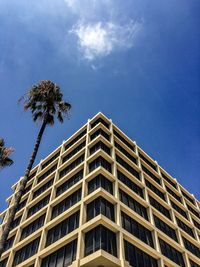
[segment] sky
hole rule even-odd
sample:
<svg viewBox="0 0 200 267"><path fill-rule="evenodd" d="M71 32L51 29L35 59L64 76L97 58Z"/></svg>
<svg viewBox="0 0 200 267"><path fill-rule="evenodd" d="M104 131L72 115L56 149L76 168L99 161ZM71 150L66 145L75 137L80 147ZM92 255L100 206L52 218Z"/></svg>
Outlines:
<svg viewBox="0 0 200 267"><path fill-rule="evenodd" d="M0 111L1 117L0 134L5 140L7 146L12 146L15 150L12 156L15 165L0 171L0 211L7 207L5 200L12 193L11 186L24 174L40 125L32 122L30 112L24 112L23 107L18 104L18 99L28 91L32 85L43 79L51 80L60 86L66 101L72 104L70 119L66 119L63 124L56 123L53 127L48 127L45 132L35 164L45 157L97 113L101 111L132 139L148 154L154 159L181 184L198 199L200 199L200 122L199 118L200 110L200 35L199 27L200 23L200 0L171 0L165 1L155 0L151 1L143 0L42 0L38 1L24 0L0 0Z"/></svg>

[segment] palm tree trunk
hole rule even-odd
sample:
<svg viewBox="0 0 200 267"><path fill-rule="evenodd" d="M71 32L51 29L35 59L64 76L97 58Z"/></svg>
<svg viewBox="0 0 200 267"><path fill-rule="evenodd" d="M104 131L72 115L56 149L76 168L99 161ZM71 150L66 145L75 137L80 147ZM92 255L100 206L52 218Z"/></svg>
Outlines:
<svg viewBox="0 0 200 267"><path fill-rule="evenodd" d="M0 238L0 259L4 250L7 239L16 213L18 207L22 196L25 189L26 185L27 184L29 175L35 160L39 147L43 134L47 124L46 121L47 120L44 120L39 132L37 138L31 157L27 168L25 172L25 174L22 180L21 180L19 189L15 196L14 203L12 207L10 208L9 213L8 219L2 230L2 234Z"/></svg>

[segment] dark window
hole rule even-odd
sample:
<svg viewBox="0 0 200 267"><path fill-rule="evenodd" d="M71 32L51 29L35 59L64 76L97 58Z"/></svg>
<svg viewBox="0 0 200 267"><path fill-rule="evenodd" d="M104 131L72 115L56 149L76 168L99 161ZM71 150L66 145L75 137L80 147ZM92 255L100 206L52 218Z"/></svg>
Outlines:
<svg viewBox="0 0 200 267"><path fill-rule="evenodd" d="M110 154L110 148L101 141L98 142L93 146L90 148L90 153L91 155L100 149L101 149L107 153L109 156Z"/></svg>
<svg viewBox="0 0 200 267"><path fill-rule="evenodd" d="M21 220L22 216L20 216L15 219L14 220L11 225L11 230L18 226Z"/></svg>
<svg viewBox="0 0 200 267"><path fill-rule="evenodd" d="M156 171L157 171L157 169L155 165L143 155L144 154L139 153L140 158L145 161L148 165Z"/></svg>
<svg viewBox="0 0 200 267"><path fill-rule="evenodd" d="M77 244L77 240L74 240L58 250L49 255L43 259L42 260L41 267L59 267L64 266L66 267L71 265L72 263L76 258Z"/></svg>
<svg viewBox="0 0 200 267"><path fill-rule="evenodd" d="M89 194L94 191L98 188L101 187L103 188L111 194L113 194L113 185L111 181L106 178L101 174L98 175L90 181L88 183L88 192Z"/></svg>
<svg viewBox="0 0 200 267"><path fill-rule="evenodd" d="M185 267L185 264L183 258L182 253L178 251L173 247L161 239L159 237L160 246L162 254L170 259L182 267Z"/></svg>
<svg viewBox="0 0 200 267"><path fill-rule="evenodd" d="M14 257L13 266L15 266L19 264L32 256L37 253L38 248L40 240L40 237L37 238L28 244L17 251L16 252Z"/></svg>
<svg viewBox="0 0 200 267"><path fill-rule="evenodd" d="M163 178L170 184L175 188L176 188L176 184L169 178L163 173L161 173Z"/></svg>
<svg viewBox="0 0 200 267"><path fill-rule="evenodd" d="M194 238L194 234L192 229L187 225L176 217L177 223L180 228Z"/></svg>
<svg viewBox="0 0 200 267"><path fill-rule="evenodd" d="M126 261L128 261L131 266L138 267L158 267L158 264L156 259L152 257L148 254L138 248L127 241L125 240L124 239L125 257Z"/></svg>
<svg viewBox="0 0 200 267"><path fill-rule="evenodd" d="M113 255L117 257L117 249L116 238L116 234L108 229L102 225L99 225L85 234L85 256L91 254L100 249L102 249Z"/></svg>
<svg viewBox="0 0 200 267"><path fill-rule="evenodd" d="M108 171L111 172L111 165L108 161L103 158L103 157L100 156L97 158L89 164L89 171L91 172L97 168L101 166L102 167Z"/></svg>
<svg viewBox="0 0 200 267"><path fill-rule="evenodd" d="M80 138L81 140L81 136L82 137L86 134L87 130L86 129L82 132L76 137L67 144L65 146L65 150L66 150L71 146L76 143Z"/></svg>
<svg viewBox="0 0 200 267"><path fill-rule="evenodd" d="M171 219L170 213L168 209L167 209L163 206L157 201L153 198L150 196L149 195L149 200L151 205L164 215L168 218Z"/></svg>
<svg viewBox="0 0 200 267"><path fill-rule="evenodd" d="M137 171L133 168L126 162L120 157L117 155L116 156L116 161L127 170L132 174L138 179L140 179L140 175L139 175L138 171Z"/></svg>
<svg viewBox="0 0 200 267"><path fill-rule="evenodd" d="M44 214L37 219L28 225L24 228L23 229L21 235L21 240L25 238L30 235L41 227L43 226L45 218L45 214Z"/></svg>
<svg viewBox="0 0 200 267"><path fill-rule="evenodd" d="M123 173L118 170L117 171L118 179L122 182L133 191L141 197L144 198L143 193L143 189L136 184L130 179L123 174Z"/></svg>
<svg viewBox="0 0 200 267"><path fill-rule="evenodd" d="M195 205L195 200L183 191L181 191L184 197L188 199L186 200L188 200L193 204Z"/></svg>
<svg viewBox="0 0 200 267"><path fill-rule="evenodd" d="M70 233L74 230L79 227L79 217L80 213L79 211L73 214L69 217L58 224L48 231L47 237L46 246L48 246L53 243L60 239L66 235Z"/></svg>
<svg viewBox="0 0 200 267"><path fill-rule="evenodd" d="M55 206L53 207L52 214L52 219L54 218L77 203L79 200L80 202L81 196L81 188L79 189L69 196Z"/></svg>
<svg viewBox="0 0 200 267"><path fill-rule="evenodd" d="M132 150L134 151L135 150L135 146L131 144L123 137L116 131L114 129L114 135L116 136L125 144Z"/></svg>
<svg viewBox="0 0 200 267"><path fill-rule="evenodd" d="M186 203L189 211L190 211L196 216L199 218L200 218L200 216L199 212L198 212L191 207L191 206Z"/></svg>
<svg viewBox="0 0 200 267"><path fill-rule="evenodd" d="M47 161L43 164L42 165L42 169L44 169L46 167L58 157L60 153L60 151L58 152Z"/></svg>
<svg viewBox="0 0 200 267"><path fill-rule="evenodd" d="M162 199L165 201L165 197L164 193L163 193L156 187L150 182L146 179L145 180L146 186L150 189Z"/></svg>
<svg viewBox="0 0 200 267"><path fill-rule="evenodd" d="M53 166L42 175L38 178L38 183L39 183L52 173L56 170L57 166L57 164Z"/></svg>
<svg viewBox="0 0 200 267"><path fill-rule="evenodd" d="M153 242L152 235L151 231L146 228L142 225L133 219L123 212L121 212L122 217L122 227L130 233L135 236L139 239L146 243L148 245L152 247L154 247Z"/></svg>
<svg viewBox="0 0 200 267"><path fill-rule="evenodd" d="M172 190L167 186L165 185L166 186L166 190L175 198L181 203L182 203L181 197L179 196Z"/></svg>
<svg viewBox="0 0 200 267"><path fill-rule="evenodd" d="M171 202L172 207L184 217L187 219L187 213L183 210L177 205L172 201Z"/></svg>
<svg viewBox="0 0 200 267"><path fill-rule="evenodd" d="M176 236L176 231L162 220L158 218L158 217L154 215L154 219L156 227L163 232L168 236L175 240L177 242L178 242L177 235Z"/></svg>
<svg viewBox="0 0 200 267"><path fill-rule="evenodd" d="M199 258L200 258L200 249L185 238L183 237L182 237L184 244L185 248L191 252L193 254Z"/></svg>
<svg viewBox="0 0 200 267"><path fill-rule="evenodd" d="M120 145L115 141L115 147L119 150L128 158L137 165L137 162L136 158L129 153Z"/></svg>
<svg viewBox="0 0 200 267"><path fill-rule="evenodd" d="M138 202L123 191L121 189L119 190L120 196L120 201L122 202L137 213L141 216L147 220L148 220L147 209L142 205Z"/></svg>
<svg viewBox="0 0 200 267"><path fill-rule="evenodd" d="M108 134L106 133L100 128L101 129L99 129L92 134L91 135L90 137L91 141L97 137L97 136L101 135L106 139L109 141L110 138Z"/></svg>
<svg viewBox="0 0 200 267"><path fill-rule="evenodd" d="M49 203L49 201L50 195L47 195L46 197L41 200L28 210L27 218L31 216L37 212Z"/></svg>
<svg viewBox="0 0 200 267"><path fill-rule="evenodd" d="M24 200L21 202L19 204L17 208L16 212L20 211L21 209L25 207L27 200L26 198L25 200Z"/></svg>
<svg viewBox="0 0 200 267"><path fill-rule="evenodd" d="M108 201L102 197L98 197L87 205L87 221L88 221L100 214L102 214L108 218L113 221L115 221L114 210L114 205L112 204Z"/></svg>
<svg viewBox="0 0 200 267"><path fill-rule="evenodd" d="M38 189L33 193L33 199L37 197L44 192L49 188L51 188L49 187L53 184L54 178L53 178L50 180Z"/></svg>
<svg viewBox="0 0 200 267"><path fill-rule="evenodd" d="M84 147L85 147L86 141L84 141L80 144L65 156L63 157L62 162L63 163L70 159L70 158L76 154Z"/></svg>
<svg viewBox="0 0 200 267"><path fill-rule="evenodd" d="M148 175L156 182L159 184L161 184L161 183L160 179L156 176L143 165L142 166L142 170Z"/></svg>
<svg viewBox="0 0 200 267"><path fill-rule="evenodd" d="M196 227L200 230L200 223L199 223L193 219L193 222Z"/></svg>
<svg viewBox="0 0 200 267"><path fill-rule="evenodd" d="M32 183L31 185L27 186L24 191L23 193L24 195L28 192L29 192L32 187Z"/></svg>
<svg viewBox="0 0 200 267"><path fill-rule="evenodd" d="M75 168L84 161L84 154L83 154L70 164L61 171L60 170L60 174L59 178L61 178L67 174L68 173Z"/></svg>
<svg viewBox="0 0 200 267"><path fill-rule="evenodd" d="M37 170L35 171L30 175L28 177L28 181L32 179L36 174Z"/></svg>
<svg viewBox="0 0 200 267"><path fill-rule="evenodd" d="M11 248L13 244L15 237L15 235L6 240L6 242L4 250L5 251Z"/></svg>
<svg viewBox="0 0 200 267"><path fill-rule="evenodd" d="M65 182L58 187L56 191L56 196L58 196L67 190L83 178L83 170L82 170L78 172L70 178Z"/></svg>
<svg viewBox="0 0 200 267"><path fill-rule="evenodd" d="M190 259L190 263L191 267L200 267L200 265L199 265L191 260Z"/></svg>
<svg viewBox="0 0 200 267"><path fill-rule="evenodd" d="M8 259L8 258L3 259L5 260L0 261L0 267L6 267Z"/></svg>
<svg viewBox="0 0 200 267"><path fill-rule="evenodd" d="M102 123L105 127L109 129L109 124L102 119L103 118L98 118L96 121L91 124L91 128L94 128L97 124Z"/></svg>

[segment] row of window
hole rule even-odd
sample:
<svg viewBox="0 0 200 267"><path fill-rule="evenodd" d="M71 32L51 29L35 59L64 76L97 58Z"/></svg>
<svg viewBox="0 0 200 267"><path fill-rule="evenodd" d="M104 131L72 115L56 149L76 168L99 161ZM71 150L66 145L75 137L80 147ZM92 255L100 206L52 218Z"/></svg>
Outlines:
<svg viewBox="0 0 200 267"><path fill-rule="evenodd" d="M85 147L86 143L85 139L84 141L75 148L73 150L63 157L62 162L63 163L70 159L72 157L76 154L83 148Z"/></svg>
<svg viewBox="0 0 200 267"><path fill-rule="evenodd" d="M109 156L110 154L110 148L101 141L98 142L93 146L90 148L90 155L91 155L100 149L101 149L107 153Z"/></svg>
<svg viewBox="0 0 200 267"><path fill-rule="evenodd" d="M137 165L137 161L135 157L133 156L128 152L127 151L126 149L125 149L115 141L115 147L119 150L128 158L134 163Z"/></svg>

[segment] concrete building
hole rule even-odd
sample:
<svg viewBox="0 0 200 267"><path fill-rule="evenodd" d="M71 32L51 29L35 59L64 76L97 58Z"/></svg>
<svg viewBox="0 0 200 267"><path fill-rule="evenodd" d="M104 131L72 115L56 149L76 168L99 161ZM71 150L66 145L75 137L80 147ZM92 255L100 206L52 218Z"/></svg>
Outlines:
<svg viewBox="0 0 200 267"><path fill-rule="evenodd" d="M37 165L31 172L28 183L9 236L6 249L0 262L0 267L22 266L31 267L76 267L80 266L85 267L173 267L200 267L200 202L184 188L115 125L100 112L90 120L72 136ZM8 209L12 206L14 195L19 185L19 181L13 187L13 195L7 199L10 207L0 214L3 219L2 226L7 221Z"/></svg>

